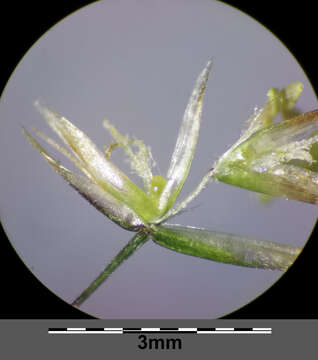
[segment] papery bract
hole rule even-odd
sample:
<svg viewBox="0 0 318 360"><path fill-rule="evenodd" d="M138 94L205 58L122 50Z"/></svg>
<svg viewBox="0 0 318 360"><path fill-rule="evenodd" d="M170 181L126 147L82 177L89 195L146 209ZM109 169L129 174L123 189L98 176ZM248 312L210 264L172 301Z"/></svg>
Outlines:
<svg viewBox="0 0 318 360"><path fill-rule="evenodd" d="M292 112L296 101L302 88L299 84L295 82L284 88L282 92L285 96L281 104L277 103L277 95L259 112L253 118L249 127L240 138L215 164L213 175L218 180L237 186L268 195L318 204L318 173L312 170L316 160L312 155L311 150L318 141L318 135L314 135L318 127L318 111L314 111L291 118L287 118ZM279 109L284 117L282 122L272 122ZM287 93L292 98L287 98ZM276 111L272 110L276 106Z"/></svg>
<svg viewBox="0 0 318 360"><path fill-rule="evenodd" d="M110 133L115 141L106 148L105 153L101 152L85 134L68 120L37 102L36 106L49 125L72 151L71 153L53 140L36 129L37 135L72 161L86 176L79 175L68 170L57 161L24 129L25 134L30 142L62 177L98 210L123 228L137 233L96 278L75 300L72 304L78 306L90 296L112 272L151 237L157 243L167 248L189 255L232 264L251 267L282 270L286 271L302 250L292 246L220 232L177 225L164 225L164 222L184 209L203 189L214 178L227 183L272 196L280 196L318 204L318 178L317 173L318 145L318 110L291 118L296 112L294 107L303 87L299 82L291 83L281 90L270 88L264 108L254 113L249 122L249 126L239 139L216 163L207 173L194 191L176 205L175 203L187 177L189 172L198 138L204 95L211 68L210 60L197 79L184 115L166 179L159 175L153 175L152 168L154 163L150 149L142 141L121 135L118 131L108 120L104 120L104 126ZM142 179L143 190L135 184L111 162L112 151L118 147L123 149L132 171ZM284 120L275 124L274 119L279 112Z"/></svg>

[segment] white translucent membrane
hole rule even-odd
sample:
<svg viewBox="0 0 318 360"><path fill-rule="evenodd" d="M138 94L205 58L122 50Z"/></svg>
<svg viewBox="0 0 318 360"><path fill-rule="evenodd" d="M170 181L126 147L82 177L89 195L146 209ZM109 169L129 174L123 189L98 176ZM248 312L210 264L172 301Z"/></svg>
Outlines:
<svg viewBox="0 0 318 360"><path fill-rule="evenodd" d="M70 159L92 180L110 194L123 202L141 216L146 218L148 221L155 217L157 212L148 196L108 159L84 133L69 121L41 104L37 101L35 105L49 125L57 134L73 151L76 160L64 149L60 150L59 145L44 135L39 134L43 139L59 150Z"/></svg>
<svg viewBox="0 0 318 360"><path fill-rule="evenodd" d="M210 60L199 76L197 80L188 104L186 108L176 144L171 160L170 166L167 173L167 182L159 200L159 210L162 211L173 204L181 189L188 175L196 146L199 132L203 101L203 96L210 73L212 63Z"/></svg>
<svg viewBox="0 0 318 360"><path fill-rule="evenodd" d="M74 188L99 211L124 228L131 230L137 229L144 225L143 221L139 217L135 212L122 202L118 200L110 194L106 192L98 185L88 178L74 173L70 171L61 165L49 155L41 145L24 129L23 130L26 136L30 142L41 154L55 170L58 173ZM59 146L59 150L64 149ZM54 142L51 143L54 147ZM47 140L51 140L48 137Z"/></svg>

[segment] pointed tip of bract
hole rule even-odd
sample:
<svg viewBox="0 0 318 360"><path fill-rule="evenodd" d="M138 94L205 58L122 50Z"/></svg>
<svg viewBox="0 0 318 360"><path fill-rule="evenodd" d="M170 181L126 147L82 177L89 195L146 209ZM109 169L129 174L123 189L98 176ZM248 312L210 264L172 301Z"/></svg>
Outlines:
<svg viewBox="0 0 318 360"><path fill-rule="evenodd" d="M166 213L172 205L177 197L188 175L196 146L199 132L202 113L203 99L212 66L212 60L210 59L198 77L186 108L185 111L175 147L167 174L167 182L163 191L159 199L159 208L162 214Z"/></svg>
<svg viewBox="0 0 318 360"><path fill-rule="evenodd" d="M41 103L39 99L36 99L33 103L34 107L41 113L43 112L45 108L44 107Z"/></svg>
<svg viewBox="0 0 318 360"><path fill-rule="evenodd" d="M212 59L209 59L209 60L206 65L202 71L200 77L199 75L199 80L200 78L204 80L200 80L203 81L206 83L209 77L210 77L212 65Z"/></svg>
<svg viewBox="0 0 318 360"><path fill-rule="evenodd" d="M33 102L33 104L34 106L48 123L48 124L52 123L52 120L54 114L54 118L58 117L59 118L61 117L53 110L39 99L38 99ZM53 122L55 122L54 120Z"/></svg>
<svg viewBox="0 0 318 360"><path fill-rule="evenodd" d="M31 135L22 124L21 127L24 134L32 145L33 145L34 139Z"/></svg>
<svg viewBox="0 0 318 360"><path fill-rule="evenodd" d="M51 111L50 110L50 109L43 104L42 103L39 99L38 99L33 102L34 107L37 109L37 110L44 118L47 122Z"/></svg>
<svg viewBox="0 0 318 360"><path fill-rule="evenodd" d="M210 58L207 63L205 68L206 72L207 70L210 74L212 66L213 62L212 64L212 58Z"/></svg>

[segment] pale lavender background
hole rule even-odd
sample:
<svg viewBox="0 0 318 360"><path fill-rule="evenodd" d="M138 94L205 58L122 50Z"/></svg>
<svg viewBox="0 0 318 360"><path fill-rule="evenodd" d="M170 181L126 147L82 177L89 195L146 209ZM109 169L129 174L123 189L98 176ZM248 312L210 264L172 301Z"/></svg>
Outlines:
<svg viewBox="0 0 318 360"><path fill-rule="evenodd" d="M30 270L55 294L70 302L91 282L104 266L127 242L133 234L124 231L101 215L62 180L27 142L20 128L21 123L29 129L37 127L52 135L32 105L34 100L40 98L85 131L101 148L111 140L101 124L105 116L124 133L133 134L150 145L163 176L167 169L184 109L197 76L209 58L213 58L213 71L207 90L199 142L190 175L181 196L194 188L213 163L239 136L243 123L251 113L254 106L263 104L266 91L271 87L281 87L292 81L301 80L306 87L299 103L302 110L308 111L316 107L316 99L308 80L297 62L280 41L253 19L223 3L206 0L148 0L122 1L99 1L86 7L66 18L44 35L23 58L11 78L3 95L0 110L1 122L0 145L1 175L0 179L1 221L14 247ZM122 266L111 277L81 308L90 314L103 318L216 318L238 309L260 295L281 276L281 272L249 269L217 263L176 253L149 242ZM174 219L177 223L248 235L303 247L312 229L317 213L315 206L279 199L266 206L260 204L253 193L221 183L214 183L209 186L193 204L201 206ZM51 153L73 170L72 165L59 154L50 149ZM122 153L118 151L113 158L119 165Z"/></svg>

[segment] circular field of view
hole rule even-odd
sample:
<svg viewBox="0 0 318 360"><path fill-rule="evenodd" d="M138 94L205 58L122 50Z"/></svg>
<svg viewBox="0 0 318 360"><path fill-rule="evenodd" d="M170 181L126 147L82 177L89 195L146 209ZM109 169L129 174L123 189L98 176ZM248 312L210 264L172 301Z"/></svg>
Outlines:
<svg viewBox="0 0 318 360"><path fill-rule="evenodd" d="M192 191L215 162L239 137L245 122L253 112L255 106L263 107L268 89L281 88L294 81L301 81L305 87L297 103L299 111L306 112L316 108L316 98L309 81L294 57L275 36L255 20L236 9L218 1L161 0L128 1L99 1L83 8L62 20L41 37L25 55L12 75L2 96L1 109L0 156L4 185L0 189L1 222L14 249L34 276L57 296L70 304L90 284L105 266L127 243L134 234L121 228L97 211L63 180L28 142L21 129L22 124L31 134L34 127L58 141L33 104L38 99L64 116L88 135L102 151L113 141L101 123L106 117L123 134L142 139L151 149L156 165L153 172L165 177L174 148L184 111L196 79L210 58L213 64L205 96L200 133L190 172L178 199L183 199ZM92 316L105 319L206 319L219 318L244 306L269 289L282 275L281 271L250 268L215 262L174 252L149 241L124 263L79 308ZM317 214L315 205L277 198L264 205L256 193L213 180L183 213L171 219L169 223L198 227L277 242L302 248L310 236ZM141 186L141 182L135 174L131 175L122 149L115 149L110 157L113 162ZM75 166L59 152L39 140L52 156L73 171L77 171Z"/></svg>

